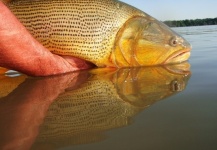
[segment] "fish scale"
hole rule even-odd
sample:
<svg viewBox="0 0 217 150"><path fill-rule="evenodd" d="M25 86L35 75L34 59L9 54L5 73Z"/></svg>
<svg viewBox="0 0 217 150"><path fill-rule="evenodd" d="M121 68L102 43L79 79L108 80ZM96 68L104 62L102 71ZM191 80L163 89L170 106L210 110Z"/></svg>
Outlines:
<svg viewBox="0 0 217 150"><path fill-rule="evenodd" d="M100 67L109 66L113 66L110 57L113 50L117 33L127 20L135 16L146 16L143 12L118 1L110 0L47 0L15 0L7 4L11 10L18 18L35 38L52 52L61 55L69 55L90 61Z"/></svg>

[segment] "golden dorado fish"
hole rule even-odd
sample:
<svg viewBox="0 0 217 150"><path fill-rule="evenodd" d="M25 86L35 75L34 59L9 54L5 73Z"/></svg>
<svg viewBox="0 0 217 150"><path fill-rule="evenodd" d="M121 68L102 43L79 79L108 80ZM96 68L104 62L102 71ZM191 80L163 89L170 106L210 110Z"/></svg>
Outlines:
<svg viewBox="0 0 217 150"><path fill-rule="evenodd" d="M149 15L125 3L115 0L13 0L7 4L10 9L21 22L37 40L53 53L60 55L66 55L76 57L94 64L99 67L117 67L140 66L146 66L181 62L185 61L189 58L191 46L187 41L161 22L155 19Z"/></svg>
<svg viewBox="0 0 217 150"><path fill-rule="evenodd" d="M118 69L104 68L98 68L94 70L77 72L56 76L40 78L30 78L23 75L11 78L11 77L0 76L0 85L0 91L5 91L0 94L0 138L1 140L0 149L3 149L9 145L11 149L29 149L32 145L40 147L32 149L47 149L48 144L51 148L71 145L89 143L100 141L106 138L105 131L126 126L132 123L132 119L140 112L154 103L171 96L184 90L190 77L191 73L189 68L189 64L183 64L164 66L125 68Z"/></svg>

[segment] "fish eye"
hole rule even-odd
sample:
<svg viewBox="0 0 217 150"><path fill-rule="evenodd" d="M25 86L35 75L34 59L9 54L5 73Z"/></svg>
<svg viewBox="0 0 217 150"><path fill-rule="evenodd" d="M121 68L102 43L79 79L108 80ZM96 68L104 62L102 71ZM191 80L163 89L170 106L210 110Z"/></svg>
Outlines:
<svg viewBox="0 0 217 150"><path fill-rule="evenodd" d="M172 37L170 41L170 45L174 47L176 47L178 44L177 38L176 37Z"/></svg>
<svg viewBox="0 0 217 150"><path fill-rule="evenodd" d="M179 91L179 85L177 80L175 80L171 82L171 90L174 91Z"/></svg>
<svg viewBox="0 0 217 150"><path fill-rule="evenodd" d="M183 89L181 83L180 84L177 80L173 80L170 85L171 86L171 90L174 92L182 91Z"/></svg>

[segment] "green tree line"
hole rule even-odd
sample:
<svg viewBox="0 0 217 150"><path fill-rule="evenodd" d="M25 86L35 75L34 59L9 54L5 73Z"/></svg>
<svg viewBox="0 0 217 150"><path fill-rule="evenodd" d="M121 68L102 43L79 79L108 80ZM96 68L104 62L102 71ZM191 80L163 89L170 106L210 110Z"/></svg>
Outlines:
<svg viewBox="0 0 217 150"><path fill-rule="evenodd" d="M208 18L204 19L193 19L187 20L189 19L184 20L180 20L164 21L165 25L166 24L170 27L179 27L192 26L196 26L211 25L217 25L217 18Z"/></svg>

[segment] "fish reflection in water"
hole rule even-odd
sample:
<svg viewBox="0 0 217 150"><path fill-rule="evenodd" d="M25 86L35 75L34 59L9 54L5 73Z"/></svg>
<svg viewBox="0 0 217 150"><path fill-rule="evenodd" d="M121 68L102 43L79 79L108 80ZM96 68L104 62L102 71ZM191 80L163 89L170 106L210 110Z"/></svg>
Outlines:
<svg viewBox="0 0 217 150"><path fill-rule="evenodd" d="M188 80L190 76L190 68L187 62L182 64L158 67L128 68L118 69L98 69L87 71L78 72L57 76L41 78L32 78L22 75L15 77L0 76L0 120L1 118L0 126L0 149L4 148L37 149L46 147L55 148L61 147L69 145L90 143L100 141L106 138L105 133L106 130L122 127L132 123L132 118L138 113L155 102L172 95L185 89Z"/></svg>

